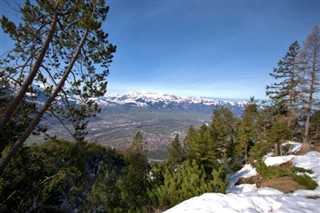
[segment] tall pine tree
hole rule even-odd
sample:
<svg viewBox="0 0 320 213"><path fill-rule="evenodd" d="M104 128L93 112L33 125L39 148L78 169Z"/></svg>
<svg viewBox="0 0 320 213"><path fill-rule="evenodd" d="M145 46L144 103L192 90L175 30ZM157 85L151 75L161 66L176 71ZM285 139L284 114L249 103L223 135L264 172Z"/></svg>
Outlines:
<svg viewBox="0 0 320 213"><path fill-rule="evenodd" d="M46 99L41 107L35 112L29 124L10 149L7 155L0 163L0 174L12 157L23 144L39 123L45 114L57 117L59 121L68 120L74 128L70 133L78 141L83 141L86 133L85 129L87 122L86 118L95 115L99 110L97 103L91 98L101 96L106 92L108 69L115 47L108 42L108 34L102 30L102 24L106 19L109 8L103 0L82 0L70 1L48 0L32 2L28 0L20 10L22 23L16 24L3 16L0 20L3 31L9 34L10 38L15 42L15 46L0 60L0 82L2 90L10 91L12 84L18 88L0 113L0 143L5 143L3 134L9 126L10 121L14 120L14 113L24 99L40 95ZM80 101L76 104L67 100L70 94L77 95ZM95 72L98 67L100 72ZM36 88L41 86L41 90Z"/></svg>
<svg viewBox="0 0 320 213"><path fill-rule="evenodd" d="M300 47L297 41L290 45L289 50L286 54L278 63L278 67L273 69L273 72L269 75L274 78L276 82L266 87L266 94L271 100L273 105L277 110L277 114L283 114L290 117L288 124L292 122L296 116L296 110L299 92L298 91L298 86L300 81L298 73L299 73L298 64L298 56Z"/></svg>

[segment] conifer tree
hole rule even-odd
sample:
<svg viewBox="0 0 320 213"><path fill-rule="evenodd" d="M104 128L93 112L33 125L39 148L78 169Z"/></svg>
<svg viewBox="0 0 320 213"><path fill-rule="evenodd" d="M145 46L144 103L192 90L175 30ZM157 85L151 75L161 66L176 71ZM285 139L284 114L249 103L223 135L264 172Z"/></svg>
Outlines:
<svg viewBox="0 0 320 213"><path fill-rule="evenodd" d="M303 149L307 152L310 148L310 132L309 134L310 127L312 110L316 108L319 103L320 83L320 31L318 26L315 26L307 37L304 43L304 47L300 54L301 65L300 67L300 72L304 81L303 81L302 85L303 103L303 109L305 120L304 124L303 143Z"/></svg>
<svg viewBox="0 0 320 213"><path fill-rule="evenodd" d="M220 168L212 171L211 178L207 178L207 174L203 165L199 166L195 160L187 160L182 163L182 167L178 169L174 172L167 171L164 176L164 184L157 187L152 190L148 191L149 196L153 205L158 208L162 207L166 208L171 207L183 201L192 197L200 195L207 192L217 192L224 193L227 185L226 182L227 179L226 172L223 168Z"/></svg>
<svg viewBox="0 0 320 213"><path fill-rule="evenodd" d="M60 122L64 119L70 121L74 128L72 134L77 141L82 141L86 133L85 128L87 123L86 118L94 115L99 111L99 107L91 97L97 97L102 95L106 92L108 69L115 47L108 42L108 34L101 29L102 23L105 19L109 8L105 5L105 1L89 0L64 1L58 0L52 0L38 1L34 4L27 0L24 6L20 9L23 22L17 25L3 16L0 20L3 29L15 43L15 47L0 60L0 84L4 86L2 90L10 91L12 83L18 89L0 113L0 143L5 143L3 134L8 127L8 123L13 119L14 113L24 99L31 99L27 94L35 94L31 97L44 95L47 101L34 113L30 123L11 148L7 155L0 164L0 174L12 157L22 145L35 128L46 113L51 116L58 117ZM69 102L68 98L70 94L78 96L79 100L77 104ZM63 105L57 103L58 98ZM100 72L95 72L98 67ZM40 91L37 87L43 87Z"/></svg>
<svg viewBox="0 0 320 213"><path fill-rule="evenodd" d="M310 132L311 138L310 138L312 143L316 143L320 144L320 110L315 110L311 118Z"/></svg>
<svg viewBox="0 0 320 213"><path fill-rule="evenodd" d="M146 143L143 137L141 132L137 132L133 139L131 146L125 151L124 156L126 166L122 171L122 173L118 185L121 192L121 196L122 200L126 207L126 208L134 210L135 208L139 208L145 205L147 201L146 193L149 186L148 175L150 170L146 153Z"/></svg>
<svg viewBox="0 0 320 213"><path fill-rule="evenodd" d="M194 145L196 138L197 134L196 129L192 126L190 126L187 132L183 142L184 144L185 149L187 153L188 157L191 157L191 159L194 152Z"/></svg>
<svg viewBox="0 0 320 213"><path fill-rule="evenodd" d="M271 99L273 106L277 108L277 113L286 115L290 117L290 123L296 116L296 111L299 91L298 90L298 86L300 82L298 69L299 65L298 56L300 49L300 47L297 41L296 41L290 45L289 50L286 54L278 63L278 67L273 69L273 72L269 75L274 78L276 82L266 87L266 95Z"/></svg>
<svg viewBox="0 0 320 213"><path fill-rule="evenodd" d="M218 153L219 158L227 158L233 155L234 151L234 145L236 134L235 128L236 124L236 120L231 110L227 108L222 107L214 110L212 119L212 123L210 127L211 131L211 135L212 139L216 145L216 149L218 150L219 154Z"/></svg>
<svg viewBox="0 0 320 213"><path fill-rule="evenodd" d="M218 155L217 146L215 142L212 137L211 130L211 128L205 124L204 124L198 129L194 129L190 127L187 134L185 138L185 143L187 143L188 158L194 160L199 164L204 166L206 171L209 175L211 171L211 170L218 165L217 163Z"/></svg>
<svg viewBox="0 0 320 213"><path fill-rule="evenodd" d="M177 133L174 139L171 144L170 148L169 149L169 153L168 162L170 166L174 167L179 164L183 162L183 154L182 147L180 143L179 136Z"/></svg>
<svg viewBox="0 0 320 213"><path fill-rule="evenodd" d="M239 122L237 133L238 139L237 148L241 155L245 161L248 157L248 155L249 149L257 139L256 133L258 114L258 106L256 102L252 96L246 106Z"/></svg>
<svg viewBox="0 0 320 213"><path fill-rule="evenodd" d="M273 123L268 135L268 142L274 145L274 152L275 156L277 156L281 155L281 149L280 151L281 144L285 142L286 141L291 139L291 132L287 124L287 122L285 116L281 115L283 116L278 116Z"/></svg>

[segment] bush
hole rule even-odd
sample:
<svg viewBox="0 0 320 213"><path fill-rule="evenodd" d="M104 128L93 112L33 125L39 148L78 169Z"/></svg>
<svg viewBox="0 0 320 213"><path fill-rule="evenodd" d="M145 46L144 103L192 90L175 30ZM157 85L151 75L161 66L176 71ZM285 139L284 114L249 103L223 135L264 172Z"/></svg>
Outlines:
<svg viewBox="0 0 320 213"><path fill-rule="evenodd" d="M314 190L318 185L310 176L305 174L301 175L300 175L293 173L292 172L291 177L292 179L297 182L301 185L305 186L306 188L306 189L310 190Z"/></svg>
<svg viewBox="0 0 320 213"><path fill-rule="evenodd" d="M275 166L268 167L265 163L260 160L254 164L254 165L258 173L264 178L269 179L278 178L286 176L288 176L288 170L287 172L284 168Z"/></svg>
<svg viewBox="0 0 320 213"><path fill-rule="evenodd" d="M300 172L301 173L306 173L313 174L313 171L310 169L306 169L299 167L293 167L292 170L292 172L296 173Z"/></svg>
<svg viewBox="0 0 320 213"><path fill-rule="evenodd" d="M225 192L227 185L227 180L226 171L223 167L212 171L211 178L207 177L204 167L197 164L195 160L188 160L183 162L181 167L172 172L169 169L165 172L163 185L159 185L148 192L151 202L153 207L162 209L171 207L183 201L192 197L200 195L207 192Z"/></svg>

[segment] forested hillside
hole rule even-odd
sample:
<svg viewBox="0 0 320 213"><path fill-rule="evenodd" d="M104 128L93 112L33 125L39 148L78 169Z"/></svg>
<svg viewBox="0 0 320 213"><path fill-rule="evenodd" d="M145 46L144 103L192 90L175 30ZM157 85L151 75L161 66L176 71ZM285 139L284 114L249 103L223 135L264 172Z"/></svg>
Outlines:
<svg viewBox="0 0 320 213"><path fill-rule="evenodd" d="M263 180L284 177L296 183L303 189L313 190L319 186L314 177L304 174L312 172L286 165L282 167L268 167L262 158L273 151L273 157L288 153L288 147L282 145L289 140L302 141L302 147L298 154L305 154L312 150L320 150L320 31L318 26L314 26L301 45L295 40L270 74L275 82L265 87L269 101L261 103L250 97L239 117L234 114L231 106L215 107L209 123L204 123L198 127L190 126L182 140L178 133L170 143L168 159L158 162L150 162L147 156L148 142L142 132L136 132L128 147L120 149L94 143L87 138L89 122L101 111L98 100L106 93L109 70L116 47L108 41L108 33L101 27L107 18L109 8L103 0L78 0L74 1L48 0L46 1L28 1L20 8L21 16L21 23L16 23L3 16L0 20L3 31L9 35L15 45L0 60L0 212L160 212L168 209L185 200L209 192L226 194L228 187L230 174L235 174L245 163L251 163L257 170ZM53 116L70 136L70 141L63 140L59 134L53 135L48 134L45 120ZM36 145L26 145L26 141L32 134L37 135L42 134L47 138ZM319 200L318 195L312 198L316 204ZM44 101L40 103L36 100L40 95ZM71 96L76 96L79 100L71 101ZM205 102L201 106L205 108Z"/></svg>

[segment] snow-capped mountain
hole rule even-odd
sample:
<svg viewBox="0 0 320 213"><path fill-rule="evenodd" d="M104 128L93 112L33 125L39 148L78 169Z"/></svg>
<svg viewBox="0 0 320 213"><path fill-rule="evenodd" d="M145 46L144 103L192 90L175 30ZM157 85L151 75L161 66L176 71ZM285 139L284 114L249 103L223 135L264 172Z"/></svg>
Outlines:
<svg viewBox="0 0 320 213"><path fill-rule="evenodd" d="M101 106L119 106L119 105L127 107L151 108L154 109L168 109L189 110L204 111L208 111L212 112L213 108L222 106L231 108L234 111L241 111L247 103L247 101L236 101L216 100L207 98L195 97L183 97L174 95L153 93L149 92L145 93L137 92L130 92L125 94L107 94L106 96L98 98L97 101Z"/></svg>

